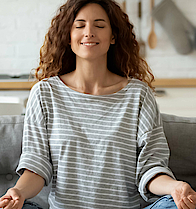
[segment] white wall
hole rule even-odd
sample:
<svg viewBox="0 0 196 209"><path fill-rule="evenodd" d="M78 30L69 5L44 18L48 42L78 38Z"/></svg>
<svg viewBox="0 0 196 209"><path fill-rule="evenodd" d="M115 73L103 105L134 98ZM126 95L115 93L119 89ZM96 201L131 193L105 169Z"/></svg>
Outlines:
<svg viewBox="0 0 196 209"><path fill-rule="evenodd" d="M45 35L50 24L52 18L55 14L57 9L65 0L0 0L0 74L9 74L13 75L24 74L28 74L32 68L37 68L39 61L39 50L43 43Z"/></svg>
<svg viewBox="0 0 196 209"><path fill-rule="evenodd" d="M56 9L66 0L0 0L0 74L9 74L13 75L28 74L32 68L37 67L39 60L39 50L43 43L44 37L50 24L50 22L56 11ZM147 44L147 40L150 30L150 0L142 0L142 6L143 14L141 26L142 26L142 37L146 44L146 58L156 77L159 78L196 78L196 51L188 55L179 55L170 42L166 33L156 21L155 24L155 29L158 39L158 43L156 48L152 50ZM173 0L189 20L196 26L196 0ZM136 33L138 33L138 29L137 6L138 0L127 0L127 12L136 29ZM156 5L162 0L155 0ZM123 0L119 0L120 3Z"/></svg>

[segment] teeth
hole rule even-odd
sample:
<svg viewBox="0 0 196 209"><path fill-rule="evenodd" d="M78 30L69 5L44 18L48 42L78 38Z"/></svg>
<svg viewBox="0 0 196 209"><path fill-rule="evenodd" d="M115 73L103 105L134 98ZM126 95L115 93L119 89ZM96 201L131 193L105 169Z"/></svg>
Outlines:
<svg viewBox="0 0 196 209"><path fill-rule="evenodd" d="M83 43L83 45L92 46L92 45L96 45L96 43Z"/></svg>

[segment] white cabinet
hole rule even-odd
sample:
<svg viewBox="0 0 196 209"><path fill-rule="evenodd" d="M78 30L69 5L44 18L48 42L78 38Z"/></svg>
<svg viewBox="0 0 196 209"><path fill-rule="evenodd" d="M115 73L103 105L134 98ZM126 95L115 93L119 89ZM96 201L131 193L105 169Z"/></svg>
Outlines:
<svg viewBox="0 0 196 209"><path fill-rule="evenodd" d="M156 96L156 98L160 111L160 112L165 113L181 116L190 117L196 117L196 88L160 88L162 89L157 89L158 91L160 90L166 92L164 93L166 94L162 93L161 94Z"/></svg>
<svg viewBox="0 0 196 209"><path fill-rule="evenodd" d="M16 91L0 91L0 115L20 115L25 113L25 108L27 100L29 95L29 91L20 91L14 90Z"/></svg>

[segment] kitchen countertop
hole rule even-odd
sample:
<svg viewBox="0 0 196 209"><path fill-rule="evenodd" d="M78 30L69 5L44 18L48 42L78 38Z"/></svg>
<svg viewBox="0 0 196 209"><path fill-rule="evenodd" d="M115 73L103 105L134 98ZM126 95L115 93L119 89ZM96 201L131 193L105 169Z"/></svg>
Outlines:
<svg viewBox="0 0 196 209"><path fill-rule="evenodd" d="M196 79L157 79L153 84L156 88L156 92L157 96L155 97L159 106L160 112L177 115L182 116L192 116L196 117ZM29 76L25 76L17 77L0 77L0 96L16 96L21 98L25 101L28 97L31 87L36 83L34 80L28 80Z"/></svg>
<svg viewBox="0 0 196 209"><path fill-rule="evenodd" d="M0 79L0 90L18 90L16 89L25 90L30 90L35 83L33 80L28 80L28 78L17 78L1 79L1 76ZM192 78L194 79L156 79L154 83L153 81L153 85L157 88L158 87L170 87L174 88L191 87L196 87L196 78Z"/></svg>

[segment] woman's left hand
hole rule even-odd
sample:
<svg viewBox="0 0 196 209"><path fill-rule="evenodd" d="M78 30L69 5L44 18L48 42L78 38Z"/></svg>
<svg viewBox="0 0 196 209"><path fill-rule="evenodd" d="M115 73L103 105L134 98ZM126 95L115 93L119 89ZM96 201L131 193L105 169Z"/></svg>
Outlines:
<svg viewBox="0 0 196 209"><path fill-rule="evenodd" d="M196 207L196 192L192 189L190 185L186 183L181 181L177 181L176 183L177 183L173 190L172 190L171 194L178 208L179 209L195 209Z"/></svg>

